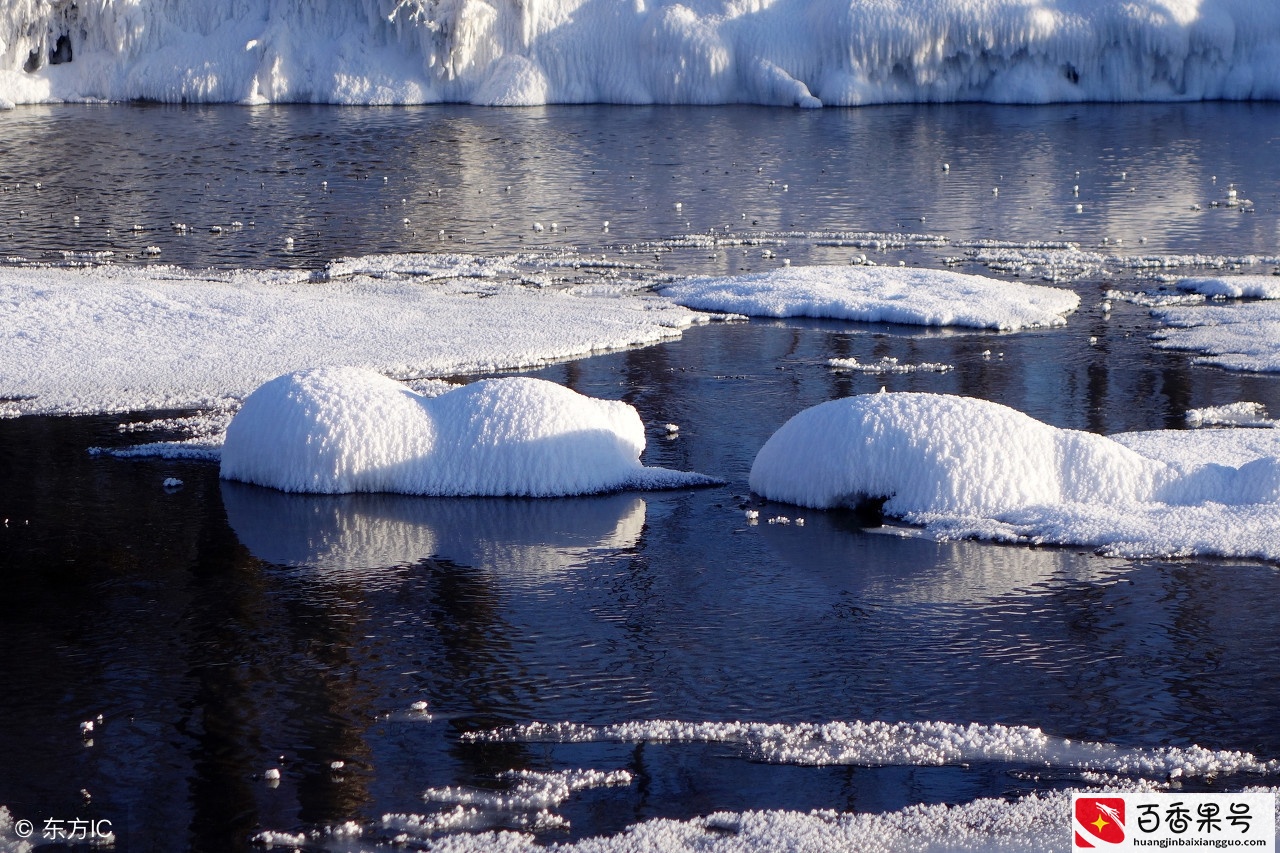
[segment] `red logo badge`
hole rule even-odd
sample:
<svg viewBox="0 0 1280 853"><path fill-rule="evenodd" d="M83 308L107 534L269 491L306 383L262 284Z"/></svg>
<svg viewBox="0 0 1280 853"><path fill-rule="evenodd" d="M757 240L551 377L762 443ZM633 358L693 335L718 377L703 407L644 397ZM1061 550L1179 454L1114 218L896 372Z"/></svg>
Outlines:
<svg viewBox="0 0 1280 853"><path fill-rule="evenodd" d="M1075 801L1074 818L1074 849L1094 849L1099 841L1104 845L1122 844L1125 839L1125 802L1122 798L1100 797L1080 797Z"/></svg>

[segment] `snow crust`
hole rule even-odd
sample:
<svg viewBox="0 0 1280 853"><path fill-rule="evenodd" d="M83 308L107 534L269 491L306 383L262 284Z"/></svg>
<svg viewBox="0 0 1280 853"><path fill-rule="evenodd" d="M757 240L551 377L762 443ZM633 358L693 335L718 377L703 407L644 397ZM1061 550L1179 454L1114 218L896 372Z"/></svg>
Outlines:
<svg viewBox="0 0 1280 853"><path fill-rule="evenodd" d="M291 373L269 381L251 394L228 426L221 456L220 476L290 492L321 493L386 492L419 495L553 496L591 494L635 488L665 488L714 482L706 477L641 466L639 459L645 445L644 427L636 410L627 403L589 398L551 382L529 378L487 379L427 398L373 371L347 367L326 367Z"/></svg>
<svg viewBox="0 0 1280 853"><path fill-rule="evenodd" d="M1158 348L1185 350L1200 353L1193 361L1236 371L1257 372L1280 372L1280 302L1264 301L1226 305L1207 305L1189 308L1164 308L1153 311L1153 315L1166 326L1153 335Z"/></svg>
<svg viewBox="0 0 1280 853"><path fill-rule="evenodd" d="M0 336L0 416L188 408L221 408L242 398L266 380L289 371L330 364L364 366L395 377L456 375L521 367L679 337L683 329L707 318L654 296L634 293L624 285L596 284L586 292L517 283L523 272L511 263L483 262L469 256L435 255L413 260L400 255L377 266L341 261L319 281L305 274L278 272L197 273L171 268L97 268L0 267L0 326L16 333Z"/></svg>
<svg viewBox="0 0 1280 853"><path fill-rule="evenodd" d="M247 0L213 5L199 0L102 0L93 4L13 0L0 7L0 106L34 102L146 99L169 102L324 102L350 104L457 102L499 105L559 103L761 103L809 107L894 102L986 101L1015 103L1280 98L1280 9L1270 0L1138 0L1123 4L1093 0L985 0L895 0L633 0L623 3L564 0L519 3L502 0Z"/></svg>
<svg viewBox="0 0 1280 853"><path fill-rule="evenodd" d="M1217 461L1213 452L1194 459L1169 435L1134 442L1052 427L1007 407L979 399L920 393L880 393L830 401L800 412L774 433L757 455L750 476L751 488L765 498L816 508L857 506L870 499L885 499L884 512L925 526L936 535L1093 546L1110 553L1134 556L1204 554L1280 560L1280 545L1272 532L1280 527L1280 442L1264 441L1259 455L1237 453L1231 463ZM1240 447L1236 431L1196 432L1198 442Z"/></svg>
<svg viewBox="0 0 1280 853"><path fill-rule="evenodd" d="M739 313L752 316L828 318L868 322L887 322L935 326L962 326L1006 330L1065 325L1064 316L1077 308L1080 299L1074 292L1058 288L1000 281L984 277L937 270L882 267L793 266L726 278L694 278L662 289L661 294L697 310Z"/></svg>
<svg viewBox="0 0 1280 853"><path fill-rule="evenodd" d="M1239 275L1223 277L1197 277L1183 278L1177 282L1178 288L1211 297L1232 298L1280 299L1280 275Z"/></svg>

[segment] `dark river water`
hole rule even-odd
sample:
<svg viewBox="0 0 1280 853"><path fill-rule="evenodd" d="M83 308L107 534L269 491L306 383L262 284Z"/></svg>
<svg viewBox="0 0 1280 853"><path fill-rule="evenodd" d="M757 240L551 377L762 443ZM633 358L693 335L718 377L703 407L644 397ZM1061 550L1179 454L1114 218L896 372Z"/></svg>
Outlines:
<svg viewBox="0 0 1280 853"><path fill-rule="evenodd" d="M840 512L802 511L806 525L746 525L747 474L759 446L793 413L829 399L886 388L984 396L1059 426L1103 432L1182 427L1187 409L1247 400L1280 414L1280 378L1195 365L1188 354L1153 349L1147 309L1119 302L1107 318L1097 306L1105 290L1156 285L1125 253L1273 257L1280 254L1280 104L1017 107L973 106L805 111L746 108L326 108L30 107L0 114L0 256L54 264L95 256L117 264L318 269L337 256L420 251L495 254L546 249L628 254L659 275L765 269L760 244L797 263L847 263L851 255L991 273L971 251L998 240L1027 248L1068 241L1117 258L1067 281L1083 298L1065 328L1013 334L808 321L761 321L692 328L678 341L531 370L587 394L631 402L651 431L644 463L717 475L724 487L553 500L295 496L219 480L215 463L92 456L88 448L138 442L116 428L133 415L0 419L0 805L29 820L109 818L120 850L240 850L261 830L298 831L431 809L422 792L449 785L492 787L505 769L628 768L637 782L579 793L557 809L572 825L543 835L549 841L612 833L646 819L757 809L878 811L1043 790L1079 781L1013 762L932 767L792 767L753 762L728 745L469 743L462 733L533 721L939 721L1040 727L1052 735L1138 747L1202 745L1280 759L1280 580L1275 566L1215 560L1126 560L1074 549L931 541ZM952 372L877 376L833 372L828 358L952 363ZM712 248L682 237L712 231L744 239ZM1218 206L1231 184L1252 202L1249 212ZM1250 776L1215 782L1225 789L1280 781Z"/></svg>

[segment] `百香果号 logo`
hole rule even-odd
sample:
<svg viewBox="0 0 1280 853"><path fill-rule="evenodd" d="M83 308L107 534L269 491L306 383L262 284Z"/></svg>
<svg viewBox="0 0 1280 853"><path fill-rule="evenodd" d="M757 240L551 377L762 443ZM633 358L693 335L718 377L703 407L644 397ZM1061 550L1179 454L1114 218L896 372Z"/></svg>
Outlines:
<svg viewBox="0 0 1280 853"><path fill-rule="evenodd" d="M1123 843L1126 837L1125 824L1125 801L1122 797L1080 797L1074 802L1073 817L1073 849L1094 849L1100 846L1114 845Z"/></svg>

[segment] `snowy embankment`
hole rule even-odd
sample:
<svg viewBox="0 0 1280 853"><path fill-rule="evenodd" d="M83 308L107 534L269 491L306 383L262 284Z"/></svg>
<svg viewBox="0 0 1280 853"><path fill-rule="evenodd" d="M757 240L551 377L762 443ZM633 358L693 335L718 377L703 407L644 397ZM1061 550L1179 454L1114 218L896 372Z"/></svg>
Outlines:
<svg viewBox="0 0 1280 853"><path fill-rule="evenodd" d="M449 101L499 105L562 103L749 103L812 106L902 102L988 101L1013 103L1280 98L1280 7L1271 0L1045 0L1031 5L1021 0L895 0L777 0L773 2L544 0L534 3L479 0L328 0L301 4L279 0L249 0L232 6L193 0L104 0L90 4L17 0L0 6L0 104L66 101L147 99L169 102L400 104Z"/></svg>
<svg viewBox="0 0 1280 853"><path fill-rule="evenodd" d="M412 495L557 496L591 494L635 488L668 488L717 482L701 476L642 466L639 460L645 445L644 427L636 410L627 403L589 398L551 382L529 378L483 380L429 398L375 372L354 368L328 367L292 373L267 382L248 397L228 427L221 455L221 477L293 492L322 493L387 492Z"/></svg>
<svg viewBox="0 0 1280 853"><path fill-rule="evenodd" d="M198 274L175 269L98 267L90 269L0 268L0 327L15 332L0 337L0 416L85 413L172 408L215 407L244 397L262 383L285 372L324 365L357 365L398 377L442 376L523 367L678 337L683 329L706 320L705 316L620 286L596 285L585 291L521 286L496 270L488 280L447 277L449 271L470 269L473 258L437 258L438 276L426 284L407 278L378 279L356 275L341 281L311 281L304 274L260 272Z"/></svg>
<svg viewBox="0 0 1280 853"><path fill-rule="evenodd" d="M883 267L795 266L734 277L694 278L663 288L661 294L683 305L700 310L735 313L765 317L801 317L938 326L960 326L1005 330L1064 325L1064 316L1079 307L1079 296L1072 291L1060 288L1001 281L987 277L935 270Z"/></svg>
<svg viewBox="0 0 1280 853"><path fill-rule="evenodd" d="M833 400L800 412L771 436L757 456L750 475L751 489L768 499L817 508L856 506L883 498L886 514L924 525L937 535L1084 545L1130 556L1203 554L1280 560L1280 542L1273 532L1280 528L1280 432L1246 430L1191 434L1179 432L1142 433L1111 438L1052 427L1002 405L971 398L919 393L884 393Z"/></svg>

